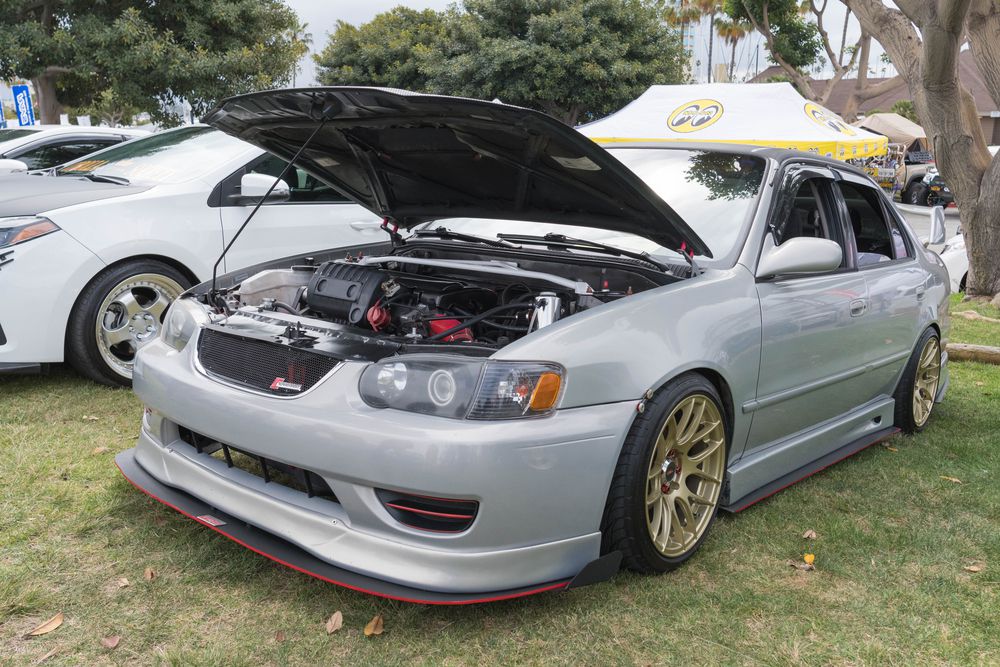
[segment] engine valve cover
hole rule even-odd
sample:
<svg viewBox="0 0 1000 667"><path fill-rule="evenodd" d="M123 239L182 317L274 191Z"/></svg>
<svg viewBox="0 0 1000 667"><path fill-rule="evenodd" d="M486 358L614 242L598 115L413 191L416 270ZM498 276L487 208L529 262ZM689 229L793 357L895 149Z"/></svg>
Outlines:
<svg viewBox="0 0 1000 667"><path fill-rule="evenodd" d="M365 320L366 314L381 294L381 283L387 280L388 275L371 267L334 261L330 261L319 266L309 283L306 300L309 308L331 318L354 325L361 323Z"/></svg>

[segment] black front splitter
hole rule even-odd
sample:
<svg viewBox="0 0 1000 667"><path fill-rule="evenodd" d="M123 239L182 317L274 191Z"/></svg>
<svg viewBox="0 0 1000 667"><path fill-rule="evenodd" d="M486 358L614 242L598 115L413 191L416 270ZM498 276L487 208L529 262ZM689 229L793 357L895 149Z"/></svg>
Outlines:
<svg viewBox="0 0 1000 667"><path fill-rule="evenodd" d="M136 462L133 448L117 454L114 462L128 481L150 497L245 547L278 563L327 582L372 595L413 603L444 605L463 605L499 601L594 583L610 577L618 568L621 557L617 552L598 559L587 565L576 577L519 588L478 593L446 593L419 589L381 580L335 566L274 535L254 527L205 503L189 494L161 483L149 474Z"/></svg>

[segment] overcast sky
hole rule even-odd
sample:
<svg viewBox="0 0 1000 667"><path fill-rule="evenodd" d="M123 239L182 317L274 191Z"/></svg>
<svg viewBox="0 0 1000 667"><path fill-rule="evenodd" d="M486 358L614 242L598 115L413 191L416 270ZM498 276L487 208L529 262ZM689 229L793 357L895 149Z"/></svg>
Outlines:
<svg viewBox="0 0 1000 667"><path fill-rule="evenodd" d="M339 19L355 25L369 20L379 13L400 5L421 9L428 8L440 10L452 4L452 0L285 0L298 13L301 21L307 22L313 37L313 52L321 51L327 40L327 36L334 28ZM755 35L737 45L736 56L737 79L747 75L752 76L756 70L765 69L769 64L759 36ZM694 35L694 61L691 73L700 81L706 80L709 38L708 22L706 18ZM825 16L825 26L838 47L845 9L840 0L832 0ZM297 85L315 85L315 68L311 57L303 58ZM874 76L892 75L896 73L878 60L883 50L874 42L870 65L875 71ZM713 48L713 61L728 63L731 55L731 47L716 39ZM852 19L848 34L848 45L858 38L860 30L856 20Z"/></svg>

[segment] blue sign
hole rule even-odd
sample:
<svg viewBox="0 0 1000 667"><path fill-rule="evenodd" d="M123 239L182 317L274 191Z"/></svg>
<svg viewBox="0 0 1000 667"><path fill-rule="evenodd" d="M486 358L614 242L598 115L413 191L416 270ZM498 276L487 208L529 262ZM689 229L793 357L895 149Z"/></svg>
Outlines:
<svg viewBox="0 0 1000 667"><path fill-rule="evenodd" d="M27 85L16 85L12 87L15 111L20 126L30 126L35 124L35 119L31 100L30 91Z"/></svg>

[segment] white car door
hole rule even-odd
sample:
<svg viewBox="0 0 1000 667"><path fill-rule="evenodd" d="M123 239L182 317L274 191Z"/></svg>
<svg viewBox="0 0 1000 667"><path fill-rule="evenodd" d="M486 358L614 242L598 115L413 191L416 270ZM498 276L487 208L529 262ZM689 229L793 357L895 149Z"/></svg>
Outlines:
<svg viewBox="0 0 1000 667"><path fill-rule="evenodd" d="M388 242L388 235L380 229L381 220L365 208L351 202L330 187L301 170L293 168L284 176L292 194L286 202L264 204L226 255L224 270L231 271L266 261L318 250ZM210 199L210 204L219 208L223 235L223 246L229 242L253 209L255 203L240 196L240 179L246 173L263 173L278 177L286 163L279 158L265 153L219 183Z"/></svg>

